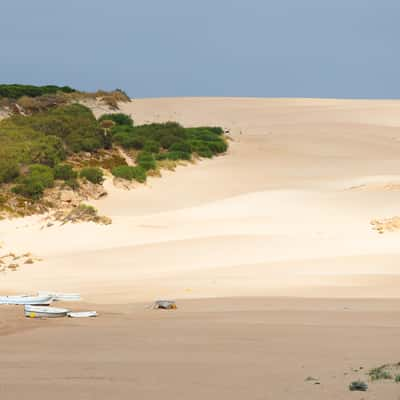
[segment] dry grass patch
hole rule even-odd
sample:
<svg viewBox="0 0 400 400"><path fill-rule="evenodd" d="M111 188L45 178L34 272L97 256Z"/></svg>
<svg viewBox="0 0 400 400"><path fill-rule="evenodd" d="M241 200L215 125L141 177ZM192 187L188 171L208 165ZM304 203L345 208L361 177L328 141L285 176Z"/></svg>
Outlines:
<svg viewBox="0 0 400 400"><path fill-rule="evenodd" d="M400 217L396 216L395 217L383 219L381 220L373 220L370 222L372 226L372 229L376 230L378 233L382 234L386 232L394 232L400 230Z"/></svg>
<svg viewBox="0 0 400 400"><path fill-rule="evenodd" d="M104 225L108 225L112 223L112 221L109 217L103 216L98 215L97 209L90 205L82 203L80 205L71 209L67 210L59 210L54 213L52 217L56 220L61 222L62 225L69 223L92 222Z"/></svg>

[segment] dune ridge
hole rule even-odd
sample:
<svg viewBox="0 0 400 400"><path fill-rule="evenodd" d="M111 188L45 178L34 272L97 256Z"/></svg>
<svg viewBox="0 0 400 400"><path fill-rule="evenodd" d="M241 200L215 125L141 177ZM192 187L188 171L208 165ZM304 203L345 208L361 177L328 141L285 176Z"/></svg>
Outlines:
<svg viewBox="0 0 400 400"><path fill-rule="evenodd" d="M325 293L330 296L399 297L392 284L400 275L400 271L396 266L400 258L399 233L380 235L371 228L370 220L391 218L399 214L400 192L396 190L400 177L400 101L389 100L272 99L208 98L135 99L122 105L123 112L131 114L136 123L176 120L187 126L220 125L228 130L233 140L226 155L179 168L174 172L164 172L162 178L150 178L147 184L130 191L119 189L107 182L108 197L92 202L102 214L112 217L113 225L104 227L91 224L69 225L41 229L40 216L0 223L0 238L10 250L30 250L45 258L39 266L26 266L0 280L0 291L66 290L79 290L91 302L115 302L150 301L154 296L187 297L273 296L314 296ZM367 191L363 185L373 185Z"/></svg>

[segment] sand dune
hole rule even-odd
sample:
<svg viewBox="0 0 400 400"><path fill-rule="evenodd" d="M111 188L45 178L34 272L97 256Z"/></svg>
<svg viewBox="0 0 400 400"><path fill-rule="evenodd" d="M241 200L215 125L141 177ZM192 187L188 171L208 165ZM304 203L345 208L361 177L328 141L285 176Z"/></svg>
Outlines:
<svg viewBox="0 0 400 400"><path fill-rule="evenodd" d="M135 100L124 108L137 123L176 120L186 125L223 125L233 139L227 155L170 171L129 192L106 182L109 196L93 203L102 213L113 217L112 226L86 224L42 227L41 216L0 222L1 252L33 253L45 260L0 275L0 292L6 294L43 290L80 292L89 305L76 305L100 311L99 319L42 321L24 319L20 308L2 308L0 326L2 365L0 369L1 399L27 398L54 399L84 398L199 399L206 397L226 399L337 399L354 398L347 385L354 379L368 380L366 371L385 363L398 362L400 262L400 232L392 229L400 210L400 101L321 100L309 99L222 99L190 98ZM372 383L368 392L357 398L371 399L396 398L399 386L393 383ZM144 310L149 301L163 297L178 298L178 311L169 313ZM318 377L319 386L305 379L309 376ZM385 225L384 235L373 229Z"/></svg>
<svg viewBox="0 0 400 400"><path fill-rule="evenodd" d="M32 251L46 259L40 266L26 266L0 280L0 291L32 291L51 287L57 290L79 288L90 301L104 301L104 292L110 296L107 301L117 302L150 300L159 293L167 296L180 297L272 295L294 295L315 296L316 287L330 287L335 295L349 295L347 277L369 276L369 284L361 290L362 295L387 296L389 292L376 293L374 282L387 278L388 285L400 272L393 261L400 261L399 234L378 235L370 225L370 220L390 218L400 213L400 193L396 188L400 179L400 101L386 101L287 99L225 99L187 98L136 100L124 106L123 111L131 114L137 123L176 120L186 125L220 125L229 130L233 141L227 155L164 173L162 178L152 178L147 185L128 192L107 184L110 196L94 203L101 213L112 216L114 223L107 227L86 224L40 229L39 218L0 223L0 237L10 250ZM281 273L282 263L286 263L288 273ZM194 287L189 294L185 289Z"/></svg>

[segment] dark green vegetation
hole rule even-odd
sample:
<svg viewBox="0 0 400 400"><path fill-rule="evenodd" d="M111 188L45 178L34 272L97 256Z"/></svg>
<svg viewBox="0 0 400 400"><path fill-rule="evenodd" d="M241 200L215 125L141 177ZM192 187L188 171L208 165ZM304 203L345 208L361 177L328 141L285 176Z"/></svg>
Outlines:
<svg viewBox="0 0 400 400"><path fill-rule="evenodd" d="M18 179L18 184L13 187L13 191L17 194L19 194L33 199L37 199L41 197L45 189L54 186L54 171L49 167L45 165L35 164L30 166L26 174Z"/></svg>
<svg viewBox="0 0 400 400"><path fill-rule="evenodd" d="M136 163L142 169L138 170L133 167L114 168L112 172L115 176L130 180L134 179L142 182L146 180L146 175L147 171L156 170L159 162L166 160L174 161L185 160L187 161L192 159L193 155L210 158L227 150L228 146L223 136L223 129L215 127L185 128L174 122L170 122L159 124L151 124L138 126L134 126L132 120L127 118L122 114L117 114L115 118L107 114L99 119L104 120L112 120L115 124L110 131L111 141L121 146L127 150L136 151L136 155L135 159Z"/></svg>
<svg viewBox="0 0 400 400"><path fill-rule="evenodd" d="M58 92L67 93L71 93L76 92L76 90L68 86L59 87L54 85L38 86L31 85L11 84L0 84L0 97L3 97L11 99L17 99L23 96L36 97L45 95L54 94Z"/></svg>
<svg viewBox="0 0 400 400"><path fill-rule="evenodd" d="M115 113L111 114L103 114L99 119L100 122L107 120L112 120L115 124L120 125L124 125L131 126L133 125L133 121L131 117L125 114L121 113Z"/></svg>
<svg viewBox="0 0 400 400"><path fill-rule="evenodd" d="M135 180L139 182L143 183L145 182L147 177L146 175L146 171L143 167L139 166L134 166L122 165L116 167L112 169L112 174L117 177L130 181Z"/></svg>
<svg viewBox="0 0 400 400"><path fill-rule="evenodd" d="M27 116L16 115L0 121L0 183L15 183L14 193L33 199L38 199L46 188L52 187L54 179L63 180L69 186L75 189L79 186L77 182L78 173L70 165L63 162L73 155L81 152L94 153L101 149L111 148L110 138L106 137L98 122L89 108L79 104L71 104L62 106ZM81 176L94 183L101 183L103 179L103 172L97 168L89 168L81 171Z"/></svg>
<svg viewBox="0 0 400 400"><path fill-rule="evenodd" d="M78 174L75 170L73 170L72 166L67 164L58 164L54 169L54 175L55 179L67 181L71 179L76 179Z"/></svg>
<svg viewBox="0 0 400 400"><path fill-rule="evenodd" d="M45 106L36 111L38 105L45 99L50 102L50 96L81 96L79 92L67 87L61 88L55 86L35 87L19 85L0 85L0 97L17 98L21 95L22 104L29 105L32 100L34 105L28 107L32 112L27 115L16 114L0 121L0 192L17 195L23 199L38 200L47 188L68 186L77 190L81 184L87 181L100 185L104 179L104 170L109 170L115 176L123 179L145 182L148 174L156 174L161 167L166 165L170 167L181 160L190 160L194 157L205 157L209 158L226 151L228 146L223 136L223 129L215 127L185 128L174 122L135 126L131 117L122 113L106 114L97 119L89 108L81 104L64 101L50 107ZM109 96L111 103L121 101L128 96L121 91L117 90L111 94L106 92L95 92L105 97ZM128 166L126 153L135 161L136 166Z"/></svg>
<svg viewBox="0 0 400 400"><path fill-rule="evenodd" d="M223 136L223 130L218 127L185 128L174 122L136 126L121 114L112 120L117 124L111 128L110 133L112 142L117 144L128 150L133 150L138 152L136 156L136 163L146 171L157 169L157 161L168 160L174 161L185 160L191 160L194 154L200 157L212 158L215 155L226 152L228 146ZM115 169L117 176L122 177L120 169ZM111 119L110 115L105 115L104 119Z"/></svg>
<svg viewBox="0 0 400 400"><path fill-rule="evenodd" d="M176 153L183 155L182 159L187 159L186 154L196 153L201 156L208 157L227 151L227 144L222 135L224 131L220 128L211 128L207 127L193 128L185 128L174 122L168 122L161 124L152 124L137 126L122 124L118 124L112 128L111 133L113 141L128 149L144 150L155 153Z"/></svg>
<svg viewBox="0 0 400 400"><path fill-rule="evenodd" d="M103 183L104 179L103 171L99 168L93 167L85 167L87 168L83 168L80 172L80 177L86 179L90 182L95 184L99 184Z"/></svg>
<svg viewBox="0 0 400 400"><path fill-rule="evenodd" d="M78 104L74 104L56 108L45 112L41 112L30 116L13 116L0 122L0 183L14 182L21 172L21 167L33 164L41 164L53 168L66 159L68 155L82 151L93 152L99 149L107 147L109 143L99 126L97 121L90 109Z"/></svg>

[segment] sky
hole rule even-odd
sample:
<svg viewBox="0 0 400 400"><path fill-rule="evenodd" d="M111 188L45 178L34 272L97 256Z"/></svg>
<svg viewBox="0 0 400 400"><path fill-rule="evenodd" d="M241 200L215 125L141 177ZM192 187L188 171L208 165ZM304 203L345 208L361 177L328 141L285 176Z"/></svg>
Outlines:
<svg viewBox="0 0 400 400"><path fill-rule="evenodd" d="M190 96L301 97L365 98L400 98L400 0L126 0L19 0L5 2L1 5L0 42L0 83L17 83L69 85L82 90L110 89L123 88L132 98Z"/></svg>

